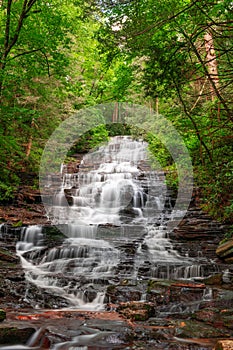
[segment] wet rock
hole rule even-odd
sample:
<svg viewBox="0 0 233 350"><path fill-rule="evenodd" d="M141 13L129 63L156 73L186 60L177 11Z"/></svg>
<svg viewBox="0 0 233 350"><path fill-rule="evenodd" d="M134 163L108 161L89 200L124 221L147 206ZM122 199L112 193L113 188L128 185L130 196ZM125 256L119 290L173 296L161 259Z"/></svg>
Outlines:
<svg viewBox="0 0 233 350"><path fill-rule="evenodd" d="M232 283L233 279L233 270L227 269L225 270L224 271L222 277L223 283L230 284Z"/></svg>
<svg viewBox="0 0 233 350"><path fill-rule="evenodd" d="M46 328L42 327L40 328L39 328L27 342L27 345L31 347L35 347L40 346L40 349L50 349L51 342L50 341L46 334L47 332Z"/></svg>
<svg viewBox="0 0 233 350"><path fill-rule="evenodd" d="M233 261L233 239L231 239L226 242L222 244L220 244L216 250L216 254L221 258L226 259L228 259L228 263L229 262Z"/></svg>
<svg viewBox="0 0 233 350"><path fill-rule="evenodd" d="M181 338L216 338L225 336L229 333L228 332L227 330L217 328L211 325L209 325L203 322L190 320L186 320L184 321L182 320L177 322L176 329L176 333L175 335Z"/></svg>
<svg viewBox="0 0 233 350"><path fill-rule="evenodd" d="M4 206L0 206L0 215L1 221L3 221L7 223L7 224L18 225L23 226L21 225L43 224L48 224L48 219L45 214L45 210L43 205L41 204L37 204L34 202L29 204L27 203L22 203L22 202L18 205Z"/></svg>
<svg viewBox="0 0 233 350"><path fill-rule="evenodd" d="M4 321L6 318L6 312L4 310L0 309L0 322Z"/></svg>
<svg viewBox="0 0 233 350"><path fill-rule="evenodd" d="M161 282L154 280L149 280L148 283L147 287L147 291L146 300L155 304L155 305L159 305L170 302L169 301L170 295L170 284L172 283L171 281L166 283L165 281Z"/></svg>
<svg viewBox="0 0 233 350"><path fill-rule="evenodd" d="M123 315L128 319L136 321L145 321L149 319L149 317L151 317L155 315L155 306L153 303L137 302L129 302L127 303L121 303L117 309L118 312Z"/></svg>
<svg viewBox="0 0 233 350"><path fill-rule="evenodd" d="M187 302L199 300L202 298L204 290L207 288L204 284L186 283L182 283L178 282L176 283L172 283L170 287L170 302Z"/></svg>
<svg viewBox="0 0 233 350"><path fill-rule="evenodd" d="M1 261L5 261L15 263L19 262L19 257L16 256L12 254L7 250L3 249L0 249L0 259Z"/></svg>
<svg viewBox="0 0 233 350"><path fill-rule="evenodd" d="M221 274L217 274L210 276L203 280L204 283L208 285L221 285L223 281L222 278L222 274L220 273Z"/></svg>
<svg viewBox="0 0 233 350"><path fill-rule="evenodd" d="M176 238L188 240L197 240L217 239L223 236L224 232L222 227L219 223L215 221L207 214L202 211L198 206L193 206L195 207L190 208L183 219L180 223L178 227L174 230L173 234Z"/></svg>
<svg viewBox="0 0 233 350"><path fill-rule="evenodd" d="M199 321L202 321L208 323L208 324L215 323L220 320L219 309L215 308L208 308L206 309L205 309L197 311L193 317L194 318Z"/></svg>
<svg viewBox="0 0 233 350"><path fill-rule="evenodd" d="M43 308L54 309L66 307L69 305L69 302L63 298L54 294L53 292L46 291L43 289L41 289L33 284L27 282L27 288L25 292L23 293L22 298L18 301L28 306L30 306L29 305L34 308Z"/></svg>
<svg viewBox="0 0 233 350"><path fill-rule="evenodd" d="M30 337L35 331L35 329L30 327L24 328L6 327L2 327L4 328L0 328L0 344L6 344L10 345L17 344L25 344Z"/></svg>
<svg viewBox="0 0 233 350"><path fill-rule="evenodd" d="M233 340L219 340L216 345L214 349L215 350L232 350L233 348Z"/></svg>
<svg viewBox="0 0 233 350"><path fill-rule="evenodd" d="M142 292L140 291L134 287L128 286L112 286L112 285L107 288L107 292L106 294L109 299L111 303L127 302L134 301L140 301Z"/></svg>
<svg viewBox="0 0 233 350"><path fill-rule="evenodd" d="M97 294L95 290L90 288L86 290L85 290L84 294L86 301L87 302L91 302L96 298Z"/></svg>
<svg viewBox="0 0 233 350"><path fill-rule="evenodd" d="M233 330L233 309L228 309L230 310L225 309L223 310L221 310L220 313L221 319L224 326L232 330Z"/></svg>
<svg viewBox="0 0 233 350"><path fill-rule="evenodd" d="M233 309L223 309L215 307L210 307L196 311L192 316L192 319L194 319L198 321L204 322L205 325L210 325L220 330L222 330L223 333L227 335L232 334L231 330L233 329Z"/></svg>
<svg viewBox="0 0 233 350"><path fill-rule="evenodd" d="M169 292L167 291L165 292L157 290L151 290L148 294L147 292L146 300L155 304L155 305L159 305L163 304L167 302L169 298Z"/></svg>

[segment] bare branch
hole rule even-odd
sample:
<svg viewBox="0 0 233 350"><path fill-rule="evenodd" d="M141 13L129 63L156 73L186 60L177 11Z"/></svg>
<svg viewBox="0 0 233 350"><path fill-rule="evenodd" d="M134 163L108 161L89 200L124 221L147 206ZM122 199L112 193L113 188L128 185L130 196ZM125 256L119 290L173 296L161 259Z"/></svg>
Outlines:
<svg viewBox="0 0 233 350"><path fill-rule="evenodd" d="M206 151L209 158L211 162L213 161L212 156L210 152L210 151L205 143L202 138L198 127L197 124L192 116L187 109L186 105L182 97L179 87L176 82L174 78L173 80L174 84L179 97L181 103L183 107L185 113L192 123L194 128L196 132L197 137L200 143L200 145L202 145Z"/></svg>
<svg viewBox="0 0 233 350"><path fill-rule="evenodd" d="M142 35L148 32L157 27L159 27L164 24L169 22L176 18L180 15L185 12L189 9L193 7L199 0L196 0L189 5L185 7L180 11L172 16L171 16L168 18L159 22L160 23L155 23L139 32L135 33L132 35L133 37Z"/></svg>
<svg viewBox="0 0 233 350"><path fill-rule="evenodd" d="M207 81L207 76L206 78L203 85L197 98L197 99L194 104L190 110L190 114L192 111L196 106L200 99L202 95Z"/></svg>
<svg viewBox="0 0 233 350"><path fill-rule="evenodd" d="M40 51L44 48L43 47L36 49L31 49L33 50L23 52L16 55L8 59L7 61L10 61L15 59L21 56L22 56L36 52Z"/></svg>
<svg viewBox="0 0 233 350"><path fill-rule="evenodd" d="M47 67L48 76L51 77L50 68L49 61L46 53L41 50L40 50L43 55L44 56L46 61Z"/></svg>

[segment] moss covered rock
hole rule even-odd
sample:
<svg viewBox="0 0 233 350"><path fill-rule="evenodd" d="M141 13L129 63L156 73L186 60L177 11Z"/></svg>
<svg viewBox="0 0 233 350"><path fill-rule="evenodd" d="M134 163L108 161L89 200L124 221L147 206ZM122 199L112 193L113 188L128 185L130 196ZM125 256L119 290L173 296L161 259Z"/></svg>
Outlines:
<svg viewBox="0 0 233 350"><path fill-rule="evenodd" d="M222 275L220 272L219 274L215 274L208 277L204 279L204 283L207 285L221 285L223 281L222 280Z"/></svg>
<svg viewBox="0 0 233 350"><path fill-rule="evenodd" d="M0 328L0 344L7 344L11 345L16 344L25 344L30 337L35 331L35 329L31 328L24 328L20 329L13 327L8 327L4 328Z"/></svg>

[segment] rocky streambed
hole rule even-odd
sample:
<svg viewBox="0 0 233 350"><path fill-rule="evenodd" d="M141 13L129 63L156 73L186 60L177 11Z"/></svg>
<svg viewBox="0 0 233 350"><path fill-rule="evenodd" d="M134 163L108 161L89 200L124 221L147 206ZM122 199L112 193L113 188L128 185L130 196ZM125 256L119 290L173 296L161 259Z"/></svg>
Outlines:
<svg viewBox="0 0 233 350"><path fill-rule="evenodd" d="M137 278L119 278L110 282L106 287L104 310L98 311L88 311L71 308L67 300L32 284L25 279L25 273L21 266L20 260L16 253L16 243L20 238L21 227L13 227L15 223L20 221L24 224L29 222L16 219L1 226L0 255L0 300L1 304L0 321L0 349L10 348L15 350L23 348L30 349L171 349L233 349L233 266L217 256L216 251L218 245L224 234L224 228L202 212L196 204L192 203L191 207L177 229L170 233L170 238L177 251L183 256L188 255L199 259L208 257L209 264L203 264L202 268L206 270L203 278L189 279L171 279L151 277L147 277L148 264L143 265ZM64 238L57 229L47 225L45 236L47 246L51 247L60 245ZM123 248L133 253L133 244ZM45 224L45 218L41 215L41 224ZM93 298L89 289L88 298ZM40 223L37 216L37 221L32 223Z"/></svg>

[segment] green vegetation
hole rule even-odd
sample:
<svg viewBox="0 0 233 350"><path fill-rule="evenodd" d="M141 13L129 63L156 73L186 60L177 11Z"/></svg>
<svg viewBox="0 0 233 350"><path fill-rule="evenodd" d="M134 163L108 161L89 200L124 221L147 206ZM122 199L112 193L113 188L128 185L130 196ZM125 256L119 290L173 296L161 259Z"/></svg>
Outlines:
<svg viewBox="0 0 233 350"><path fill-rule="evenodd" d="M12 199L25 174L33 173L35 187L41 156L45 143L60 122L82 108L105 102L127 102L145 105L155 111L156 115L162 115L168 118L183 138L192 158L195 172L195 180L202 190L203 208L216 218L225 222L232 223L233 199L233 165L232 160L233 152L232 133L233 125L232 102L233 69L232 28L233 9L231 0L215 1L204 0L126 1L95 0L62 2L55 0L50 3L39 0L2 0L0 4L0 24L2 29L0 33L0 162L1 166L0 189L0 200L5 202ZM71 148L69 155L92 147L116 134L137 134L133 127L118 122L113 125L103 125L89 131ZM162 167L172 170L169 180L173 187L177 185L176 170L169 153L154 134L145 135L149 143L151 152L155 154Z"/></svg>
<svg viewBox="0 0 233 350"><path fill-rule="evenodd" d="M70 156L74 155L76 153L84 153L89 151L102 143L103 143L109 140L109 135L105 125L100 125L94 128L93 128L85 133L79 138L78 139L74 146L72 146L67 155Z"/></svg>

